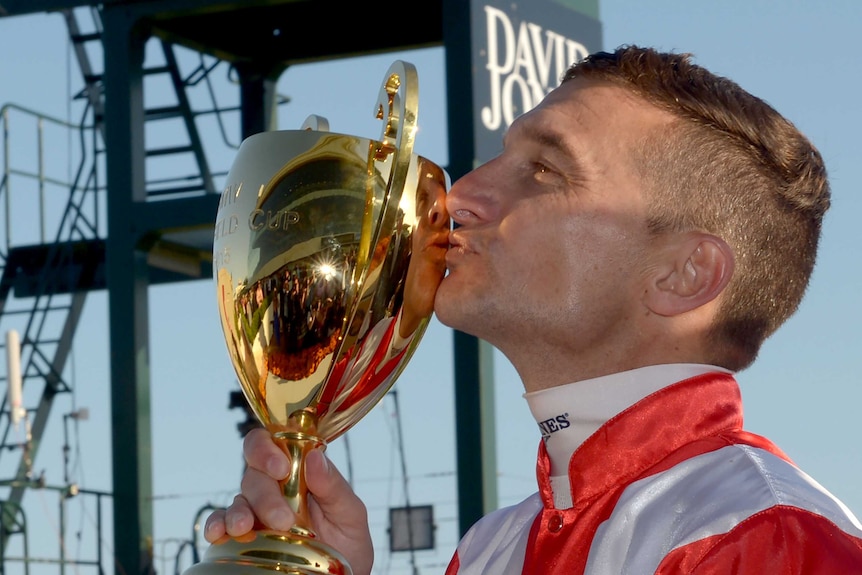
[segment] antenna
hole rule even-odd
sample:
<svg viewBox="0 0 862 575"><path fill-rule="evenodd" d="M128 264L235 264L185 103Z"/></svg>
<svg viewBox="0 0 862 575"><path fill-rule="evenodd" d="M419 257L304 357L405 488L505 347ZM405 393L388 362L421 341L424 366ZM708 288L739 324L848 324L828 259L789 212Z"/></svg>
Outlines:
<svg viewBox="0 0 862 575"><path fill-rule="evenodd" d="M18 332L13 329L6 332L6 338L7 364L8 374L8 400L10 407L10 418L17 431L21 419L26 416L26 411L23 406L22 399L21 352L20 338Z"/></svg>

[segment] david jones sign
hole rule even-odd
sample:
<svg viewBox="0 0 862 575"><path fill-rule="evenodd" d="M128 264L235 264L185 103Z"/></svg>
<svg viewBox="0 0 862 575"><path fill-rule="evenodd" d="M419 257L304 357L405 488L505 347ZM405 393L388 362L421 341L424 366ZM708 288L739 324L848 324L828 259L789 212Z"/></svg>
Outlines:
<svg viewBox="0 0 862 575"><path fill-rule="evenodd" d="M560 79L570 65L582 59L591 52L601 49L601 27L599 21L549 0L534 0L517 3L487 1L473 2L472 9L474 88L474 119L476 134L476 161L480 163L488 160L499 152L503 133L516 117L535 106L550 91L558 85Z"/></svg>

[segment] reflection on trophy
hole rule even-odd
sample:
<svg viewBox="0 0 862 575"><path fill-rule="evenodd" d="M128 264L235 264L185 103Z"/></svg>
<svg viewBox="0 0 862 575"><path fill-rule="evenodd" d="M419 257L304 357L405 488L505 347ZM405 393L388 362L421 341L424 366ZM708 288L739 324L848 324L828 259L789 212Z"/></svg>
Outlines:
<svg viewBox="0 0 862 575"><path fill-rule="evenodd" d="M442 204L450 183L441 167L412 153L417 111L417 75L413 66L397 60L387 72L375 110L384 125L379 141L329 132L325 120L311 116L302 130L266 132L247 138L240 147L219 204L214 241L214 265L218 306L228 350L245 396L258 419L292 458L292 468L282 490L298 518L289 532L259 531L242 540L230 538L210 546L202 562L190 568L186 575L250 572L256 567L292 574L350 574L352 570L341 555L318 539L309 521L303 459L312 448L323 446L351 428L383 398L411 357L431 317L435 292L444 272L450 220Z"/></svg>

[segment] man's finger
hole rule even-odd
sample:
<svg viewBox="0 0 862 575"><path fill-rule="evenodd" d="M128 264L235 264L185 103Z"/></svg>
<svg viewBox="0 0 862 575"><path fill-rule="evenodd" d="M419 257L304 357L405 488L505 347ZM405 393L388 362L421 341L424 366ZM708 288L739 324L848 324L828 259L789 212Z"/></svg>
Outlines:
<svg viewBox="0 0 862 575"><path fill-rule="evenodd" d="M246 434L243 444L243 453L248 466L263 472L278 480L285 478L289 470L289 461L287 456L274 442L271 435L266 429L256 428Z"/></svg>
<svg viewBox="0 0 862 575"><path fill-rule="evenodd" d="M255 518L254 514L247 500L241 495L237 495L234 499L233 503L225 510L224 519L224 526L226 533L232 536L240 536L246 534L254 528Z"/></svg>
<svg viewBox="0 0 862 575"><path fill-rule="evenodd" d="M225 524L225 509L217 509L211 513L206 522L204 532L204 536L207 542L213 543L225 535L226 531Z"/></svg>
<svg viewBox="0 0 862 575"><path fill-rule="evenodd" d="M292 527L295 517L285 498L277 481L265 473L249 467L243 475L241 487L245 509L237 499L228 511L227 524L228 532L233 535L231 520L243 521L242 526L246 526L246 519L250 520L252 524L247 526L247 531L252 528L255 516L267 528L284 531ZM232 517L231 513L236 507L236 516Z"/></svg>

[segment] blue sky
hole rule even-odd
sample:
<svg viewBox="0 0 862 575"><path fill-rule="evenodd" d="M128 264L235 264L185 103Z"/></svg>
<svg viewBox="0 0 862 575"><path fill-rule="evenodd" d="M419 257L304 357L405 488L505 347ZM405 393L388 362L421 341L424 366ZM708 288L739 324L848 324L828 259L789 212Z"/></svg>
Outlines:
<svg viewBox="0 0 862 575"><path fill-rule="evenodd" d="M862 66L856 57L862 4L853 0L775 2L732 0L726 2L602 0L601 9L605 49L628 42L693 53L698 63L733 79L774 106L800 127L823 152L832 181L833 207L826 220L820 258L808 293L798 314L766 344L756 365L740 374L749 430L769 436L808 472L858 514L862 513L860 421L862 356L862 274L858 250L862 176ZM150 288L150 303L155 533L158 569L172 569L180 540L190 538L196 512L206 504L226 504L239 484L241 441L235 427L242 414L227 409L228 394L237 388L218 324L212 282L204 281ZM411 504L434 504L437 550L417 553L416 560L421 573L441 573L457 541L451 333L435 322L397 386ZM375 137L381 129L370 113L381 78L395 57L416 64L420 78L420 116L416 151L446 165L445 100L441 48L293 67L283 74L278 90L292 99L280 112L280 128L296 129L310 112L329 117L332 130ZM76 392L58 399L35 465L52 485L63 483L63 413L86 406L91 417L70 427L72 478L86 488L110 490L110 398L106 294L97 292L88 299L67 376ZM69 59L65 28L57 14L0 19L0 105L14 103L60 118L78 119L68 97L80 87L79 72ZM404 504L404 486L398 452L395 402L389 397L344 437L330 445L330 456L346 472L351 469L355 487L368 503L378 556L376 574L410 572L408 556L389 553L386 537L387 510ZM504 358L495 363L500 504L514 503L533 491L534 457L540 435L521 396L522 386ZM59 547L57 499L51 491L30 492L25 500L33 555L55 556ZM67 504L67 556L86 558L94 556L93 502L78 497ZM69 163L63 140L45 154L63 170ZM26 147L13 143L14 157L31 162L36 150L25 134ZM233 156L223 149L215 157L213 170L226 169ZM108 554L114 543L108 530L103 536L103 551ZM31 215L25 228L34 228L37 220Z"/></svg>

